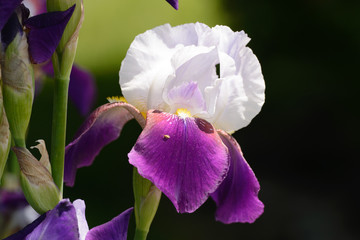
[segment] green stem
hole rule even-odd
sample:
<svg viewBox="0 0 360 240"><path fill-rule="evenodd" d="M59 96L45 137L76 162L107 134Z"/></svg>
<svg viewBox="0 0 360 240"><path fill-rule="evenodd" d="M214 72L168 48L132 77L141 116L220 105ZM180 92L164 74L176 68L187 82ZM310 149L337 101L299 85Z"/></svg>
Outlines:
<svg viewBox="0 0 360 240"><path fill-rule="evenodd" d="M149 231L139 230L141 229L136 229L135 232L134 240L146 240L148 232Z"/></svg>
<svg viewBox="0 0 360 240"><path fill-rule="evenodd" d="M66 134L67 108L69 79L59 77L55 77L53 110L52 130L51 151L51 158L52 173L55 184L59 187L60 192L62 197L63 189L64 167L65 148Z"/></svg>

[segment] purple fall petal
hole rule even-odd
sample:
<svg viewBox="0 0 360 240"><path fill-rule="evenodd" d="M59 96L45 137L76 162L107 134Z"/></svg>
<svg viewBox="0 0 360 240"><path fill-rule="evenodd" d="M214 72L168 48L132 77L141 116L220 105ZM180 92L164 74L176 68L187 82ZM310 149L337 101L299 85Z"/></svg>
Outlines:
<svg viewBox="0 0 360 240"><path fill-rule="evenodd" d="M227 224L237 222L245 222L252 223L263 213L264 207L263 203L258 198L258 193L260 189L260 186L256 177L252 170L244 158L239 145L233 137L222 131L218 131L219 134L223 142L228 148L230 156L230 167L226 178L215 192L211 195L217 204L216 219L217 220Z"/></svg>
<svg viewBox="0 0 360 240"><path fill-rule="evenodd" d="M214 192L218 186L225 177L228 169L228 154L225 146L211 124L204 120L190 117L182 118L176 115L155 110L150 110L148 113L145 127L132 150L128 155L130 163L138 169L140 175L148 179L166 195L172 202L178 211L182 213L187 212L193 212L205 202L210 193Z"/></svg>
<svg viewBox="0 0 360 240"><path fill-rule="evenodd" d="M62 12L60 11L41 14L30 18L25 22L25 26L30 30L28 36L29 52L33 63L41 63L47 60L51 57L60 41L63 33L67 24L70 19L75 8L75 4L67 10Z"/></svg>
<svg viewBox="0 0 360 240"><path fill-rule="evenodd" d="M131 214L134 208L130 208L108 222L99 226L95 227L90 230L86 236L86 240L101 240L105 239L108 240L126 240L127 238L127 233L128 225Z"/></svg>
<svg viewBox="0 0 360 240"><path fill-rule="evenodd" d="M10 17L14 12L15 9L20 5L23 0L0 0L0 32Z"/></svg>
<svg viewBox="0 0 360 240"><path fill-rule="evenodd" d="M178 10L178 0L166 0L167 2L177 10Z"/></svg>
<svg viewBox="0 0 360 240"><path fill-rule="evenodd" d="M93 105L96 95L96 88L94 79L92 75L88 72L74 65L72 69L70 77L69 92L69 98L79 110L82 116L84 116L88 114L90 110Z"/></svg>
<svg viewBox="0 0 360 240"><path fill-rule="evenodd" d="M65 240L79 240L79 233L77 220L76 211L74 207L67 198L63 200L61 200L55 208L42 215L32 223L19 232L5 239L8 240L24 240L22 239L31 240Z"/></svg>
<svg viewBox="0 0 360 240"><path fill-rule="evenodd" d="M143 117L139 111L131 105L123 102L112 103L106 104L96 109L87 119L79 130L74 139L70 144L66 146L65 159L65 165L64 180L67 186L72 186L74 185L77 168L91 165L94 159L105 145L118 138L124 125L130 120L134 118L138 121L141 126L144 127L145 121Z"/></svg>
<svg viewBox="0 0 360 240"><path fill-rule="evenodd" d="M45 220L46 214L43 214L30 224L28 225L20 231L4 239L5 240L23 240L28 239L26 237L32 233L36 227L37 227Z"/></svg>
<svg viewBox="0 0 360 240"><path fill-rule="evenodd" d="M60 201L56 207L52 210L48 211L45 218L31 233L27 238L27 240L65 240L78 240L79 238L78 221L77 223L76 211L74 207L68 199L65 199Z"/></svg>

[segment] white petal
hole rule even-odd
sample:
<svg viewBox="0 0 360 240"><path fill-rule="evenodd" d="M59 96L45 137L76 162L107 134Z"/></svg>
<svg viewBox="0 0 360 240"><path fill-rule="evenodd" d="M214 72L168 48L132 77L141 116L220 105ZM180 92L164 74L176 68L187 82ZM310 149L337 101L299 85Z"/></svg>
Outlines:
<svg viewBox="0 0 360 240"><path fill-rule="evenodd" d="M75 207L77 219L78 221L79 235L79 240L85 240L86 235L89 231L89 228L86 220L85 213L85 203L83 200L79 199L78 199L73 202L74 207Z"/></svg>
<svg viewBox="0 0 360 240"><path fill-rule="evenodd" d="M238 65L238 69L239 75L228 77L223 80L216 108L216 112L213 121L215 127L230 132L235 131L243 127L247 126L250 122L260 111L265 99L264 91L265 87L263 76L261 72L261 67L256 57L249 48L244 48L239 54L241 61Z"/></svg>
<svg viewBox="0 0 360 240"><path fill-rule="evenodd" d="M167 110L167 106L162 99L162 90L167 79L170 75L174 73L170 60L176 51L184 46L197 45L198 41L198 32L202 33L207 27L205 24L187 24L173 28L168 24L160 26L137 36L131 45L124 60L123 60L119 74L122 93L128 102L132 104L142 112L146 112L149 108L155 108L161 110Z"/></svg>

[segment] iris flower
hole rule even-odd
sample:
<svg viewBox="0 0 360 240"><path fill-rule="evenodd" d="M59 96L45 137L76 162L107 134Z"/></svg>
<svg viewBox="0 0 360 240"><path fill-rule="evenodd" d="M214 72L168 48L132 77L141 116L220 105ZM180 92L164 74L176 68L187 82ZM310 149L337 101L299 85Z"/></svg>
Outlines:
<svg viewBox="0 0 360 240"><path fill-rule="evenodd" d="M248 125L259 112L264 102L265 85L259 62L251 49L246 46L250 40L244 32L234 32L226 26L218 26L211 28L204 24L196 23L172 27L168 24L155 28L137 36L130 47L120 69L120 86L124 97L121 101L103 105L93 112L82 126L72 142L66 148L65 173L65 183L70 186L74 185L76 168L90 165L101 148L118 137L124 124L134 117L144 129L128 156L130 164L136 167L140 175L149 180L170 199L179 213L194 212L211 196L217 204L216 219L224 223L243 222L253 222L263 213L264 204L257 198L260 186L256 177L243 155L239 145L230 134Z"/></svg>
<svg viewBox="0 0 360 240"><path fill-rule="evenodd" d="M55 208L42 215L33 222L17 233L5 239L6 240L21 240L25 239L32 240L46 240L50 239L55 240L101 240L105 239L114 240L126 240L128 224L132 210L131 208L125 211L110 221L104 224L91 229L90 232L85 216L85 203L81 200L77 200L72 203L67 199L65 199L60 201Z"/></svg>

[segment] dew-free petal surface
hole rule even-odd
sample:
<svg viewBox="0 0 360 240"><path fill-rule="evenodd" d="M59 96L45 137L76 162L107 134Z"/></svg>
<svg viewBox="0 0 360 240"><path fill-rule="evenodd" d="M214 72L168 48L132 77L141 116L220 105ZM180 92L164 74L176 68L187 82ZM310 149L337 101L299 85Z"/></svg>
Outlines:
<svg viewBox="0 0 360 240"><path fill-rule="evenodd" d="M45 213L33 222L17 233L5 239L8 240L50 240L78 240L79 238L77 219L76 215L76 211L74 207L67 198L59 202L55 208Z"/></svg>
<svg viewBox="0 0 360 240"><path fill-rule="evenodd" d="M30 18L25 22L25 26L29 29L28 38L29 50L32 62L38 64L46 61L50 59L61 39L63 33L67 24L71 17L75 8L75 5L64 11L50 12L38 15Z"/></svg>
<svg viewBox="0 0 360 240"><path fill-rule="evenodd" d="M79 67L74 64L70 75L69 92L69 98L79 110L81 115L85 116L91 109L95 101L96 95L96 90L95 81L93 77L90 73Z"/></svg>
<svg viewBox="0 0 360 240"><path fill-rule="evenodd" d="M1 31L8 20L13 13L16 8L20 5L23 0L0 0L0 31Z"/></svg>
<svg viewBox="0 0 360 240"><path fill-rule="evenodd" d="M130 120L135 118L143 128L145 124L145 120L139 111L131 105L123 102L116 102L103 105L98 108L89 116L81 127L71 143L66 146L65 153L65 158L64 181L68 186L73 186L75 181L76 172L79 167L90 166L103 147L118 138L124 125Z"/></svg>
<svg viewBox="0 0 360 240"><path fill-rule="evenodd" d="M128 225L131 215L133 208L130 208L108 222L93 228L89 231L86 237L86 240L105 240L103 239L110 240L126 240L127 238L127 233Z"/></svg>
<svg viewBox="0 0 360 240"><path fill-rule="evenodd" d="M254 173L244 158L240 146L233 137L223 131L219 131L219 134L222 140L229 150L230 158L230 167L227 176L216 191L211 195L217 204L216 219L224 223L245 222L252 223L263 213L264 205L258 198L258 193L260 189L259 183Z"/></svg>

